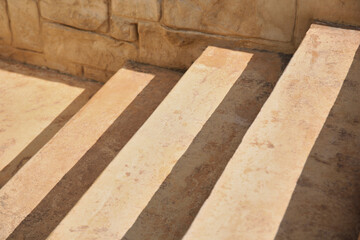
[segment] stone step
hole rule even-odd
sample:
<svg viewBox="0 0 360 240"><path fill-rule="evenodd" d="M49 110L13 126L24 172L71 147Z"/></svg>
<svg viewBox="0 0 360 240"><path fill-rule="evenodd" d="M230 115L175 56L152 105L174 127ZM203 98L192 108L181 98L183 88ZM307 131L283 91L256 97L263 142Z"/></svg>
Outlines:
<svg viewBox="0 0 360 240"><path fill-rule="evenodd" d="M43 146L49 141L54 134L76 113L102 85L84 81L51 71L42 70L11 62L0 60L0 188Z"/></svg>
<svg viewBox="0 0 360 240"><path fill-rule="evenodd" d="M179 79L181 74L176 72L134 64L129 64L114 75L76 115L19 171L0 190L0 239L18 239L36 233L33 239L42 239L48 235L55 226L70 209L87 189L106 166L139 128ZM111 133L117 133L116 139Z"/></svg>
<svg viewBox="0 0 360 240"><path fill-rule="evenodd" d="M161 239L160 235L177 236L191 221L194 214L204 201L217 177L239 143L247 128L255 117L262 104L270 93L281 72L282 64L278 55L266 53L249 53L212 47L208 47L184 75L172 91L135 135L120 152L81 199L52 233L48 239Z"/></svg>
<svg viewBox="0 0 360 240"><path fill-rule="evenodd" d="M301 45L293 57L269 98L245 136L242 142L229 162L211 194L201 209L184 238L188 240L215 239L325 239L354 239L354 220L359 220L358 208L359 186L358 179L360 148L359 72L359 60L354 61L354 56L359 54L360 32L317 25L312 25ZM344 225L351 223L352 238L344 237ZM342 231L343 235L339 235L340 227Z"/></svg>

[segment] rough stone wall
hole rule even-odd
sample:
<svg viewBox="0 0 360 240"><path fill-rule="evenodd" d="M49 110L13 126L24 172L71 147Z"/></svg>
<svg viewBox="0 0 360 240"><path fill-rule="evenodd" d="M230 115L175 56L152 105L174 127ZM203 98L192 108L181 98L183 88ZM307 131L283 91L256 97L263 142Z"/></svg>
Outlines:
<svg viewBox="0 0 360 240"><path fill-rule="evenodd" d="M360 0L354 0L197 0L36 0L0 0L0 56L36 65L44 66L64 72L97 80L104 81L122 66L125 60L129 59L169 68L187 69L208 45L213 45L232 48L252 48L287 53L293 53L313 20L319 20L351 25L360 26Z"/></svg>

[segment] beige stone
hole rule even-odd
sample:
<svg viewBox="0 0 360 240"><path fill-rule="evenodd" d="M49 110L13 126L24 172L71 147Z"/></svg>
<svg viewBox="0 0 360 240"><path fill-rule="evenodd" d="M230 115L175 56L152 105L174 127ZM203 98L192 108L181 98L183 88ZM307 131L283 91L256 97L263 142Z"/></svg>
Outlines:
<svg viewBox="0 0 360 240"><path fill-rule="evenodd" d="M295 0L242 0L238 1L228 0L219 1L215 0L184 0L180 1L164 0L163 7L163 23L168 26L178 28L205 32L226 35L244 36L254 38L259 38L278 41L291 41L295 18Z"/></svg>
<svg viewBox="0 0 360 240"><path fill-rule="evenodd" d="M280 76L282 71L282 62L277 54L258 52L254 52L244 71L229 91L188 148L178 161L137 219L123 239L133 240L142 239L181 239L190 226L197 213L208 196L227 163L241 142L247 130L256 117Z"/></svg>
<svg viewBox="0 0 360 240"><path fill-rule="evenodd" d="M73 78L56 73L27 67L17 64L9 64L0 60L0 103L0 168L0 187L35 154L66 122L80 108L97 89L99 85L92 83L78 82Z"/></svg>
<svg viewBox="0 0 360 240"><path fill-rule="evenodd" d="M323 0L319 1L307 0L299 0L298 2L296 26L294 36L295 34L295 43L297 47L305 35L310 26L313 21L317 20L348 25L360 26L360 1L356 0L347 0L343 1L337 0Z"/></svg>
<svg viewBox="0 0 360 240"><path fill-rule="evenodd" d="M39 15L37 4L37 0L10 0L12 1L7 1L9 10L10 20L13 39L13 45L19 48L27 49L35 51L42 51L42 47L41 31Z"/></svg>
<svg viewBox="0 0 360 240"><path fill-rule="evenodd" d="M158 21L160 17L160 1L158 0L112 0L111 3L112 10L112 14L119 16L136 19L148 20L153 21Z"/></svg>
<svg viewBox="0 0 360 240"><path fill-rule="evenodd" d="M182 74L177 72L171 71L150 66L132 63L126 65L126 77L131 81L146 81L151 78L150 82L136 97L120 116L107 129L96 142L66 174L46 196L16 228L12 234L6 239L22 239L25 235L27 239L46 239L51 232L60 222L92 184L105 168L116 156L120 150L136 132L162 101L177 82ZM122 92L117 89L113 89L121 96ZM67 144L71 145L72 141Z"/></svg>
<svg viewBox="0 0 360 240"><path fill-rule="evenodd" d="M48 239L121 239L131 227L177 162L183 155L199 133L208 119L214 112L245 69L253 54L217 48L209 47L184 75L179 82L150 117L104 171L81 199L52 233Z"/></svg>
<svg viewBox="0 0 360 240"><path fill-rule="evenodd" d="M6 0L0 0L0 43L5 44L11 44L11 33L9 25L9 20L6 8L7 8L7 5Z"/></svg>
<svg viewBox="0 0 360 240"><path fill-rule="evenodd" d="M52 69L57 70L61 72L70 74L76 76L82 76L82 66L78 64L65 61L51 57L47 57L42 53L30 51L19 49L9 46L4 45L0 45L0 56L3 57L15 60L20 62L38 66L42 67L46 67Z"/></svg>
<svg viewBox="0 0 360 240"><path fill-rule="evenodd" d="M54 0L40 0L39 5L42 17L49 19L53 21L83 29L90 30L96 30L103 26L108 24L108 9L106 0L64 0L60 1Z"/></svg>
<svg viewBox="0 0 360 240"><path fill-rule="evenodd" d="M43 23L44 50L46 57L54 57L54 58L90 66L108 71L117 71L124 63L128 59L136 59L137 49L135 45L127 42L116 41L113 39L99 34L72 29L57 24L49 23Z"/></svg>
<svg viewBox="0 0 360 240"><path fill-rule="evenodd" d="M64 176L71 168L73 172L75 166L94 145L100 138L109 127L120 118L118 134L115 139L110 140L105 147L109 151L105 153L104 147L98 150L92 163L84 164L70 185L77 181L77 186L88 180L86 174L91 165L95 166L94 171L100 171L95 167L101 164L99 159L105 159L110 151L118 151L117 141L124 145L131 136L140 127L142 122L151 114L151 110L155 108L160 101L158 97L167 92L152 92L154 100L146 99L151 105L141 102L134 105L132 110L129 106L143 90L151 85L153 78L160 89L167 89L158 85L159 81L166 86L172 86L178 78L178 74L165 74L166 78L158 79L156 74L124 68L111 78L70 121L33 157L28 162L0 191L0 239L6 239L14 230L31 212ZM58 208L61 208L69 202L73 193L69 193L69 198L63 200ZM73 184L65 189L77 192L78 188L72 189ZM49 216L52 220L59 216L55 215ZM120 117L124 112L128 112L124 118ZM149 109L143 109L142 105L149 107ZM65 95L62 91L60 95ZM66 194L61 191L61 195Z"/></svg>
<svg viewBox="0 0 360 240"><path fill-rule="evenodd" d="M115 16L111 16L111 36L117 39L127 41L132 41L130 42L136 41L138 37L137 34L137 24L136 24Z"/></svg>
<svg viewBox="0 0 360 240"><path fill-rule="evenodd" d="M91 79L102 82L106 82L115 74L114 72L110 72L103 70L98 69L89 67L84 67L84 77L90 79Z"/></svg>
<svg viewBox="0 0 360 240"><path fill-rule="evenodd" d="M267 49L282 52L293 52L292 44L279 44L274 42L258 39L248 39L228 37L193 32L173 30L163 27L156 23L151 23L139 22L138 26L139 30L139 43L140 47L139 60L146 63L153 64L164 67L183 69L188 69L196 59L204 50L209 45L234 49L244 48Z"/></svg>
<svg viewBox="0 0 360 240"><path fill-rule="evenodd" d="M225 169L208 199L201 209L184 239L188 240L193 239L199 240L204 239L277 239L276 235L290 201L297 182L312 149L337 98L360 44L360 32L314 25L310 30L302 44L293 57L269 98L254 122L249 129L242 142ZM303 234L301 238L286 237L283 239L304 239ZM314 194L307 197L320 199ZM318 211L313 208L306 211ZM331 207L327 211L334 211ZM304 207L297 210L303 211Z"/></svg>

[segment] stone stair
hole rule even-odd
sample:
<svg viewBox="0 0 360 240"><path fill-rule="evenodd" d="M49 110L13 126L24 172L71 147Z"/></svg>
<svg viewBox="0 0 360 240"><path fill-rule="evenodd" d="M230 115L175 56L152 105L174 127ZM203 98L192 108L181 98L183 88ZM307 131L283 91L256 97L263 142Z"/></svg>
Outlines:
<svg viewBox="0 0 360 240"><path fill-rule="evenodd" d="M0 239L123 239L129 240L154 239L356 239L359 233L357 227L360 222L360 147L360 96L360 31L312 25L301 45L289 63L286 57L273 53L253 51L237 51L209 46L184 74L138 63L128 63L120 70L85 104L99 86L93 86L86 91L75 88L68 92L65 85L56 85L59 95L68 93L58 100L56 95L47 96L46 86L32 101L39 104L39 99L46 99L33 114L23 111L34 104L24 105L16 115L10 112L14 105L0 104L0 111L9 112L6 116L36 119L35 123L22 121L23 128L16 129L15 124L9 125L6 117L0 123L0 128L9 127L8 135L0 135L0 151L10 155L0 154L0 166L8 171L0 170ZM14 158L80 94L84 100L52 131L24 161ZM6 79L2 85L13 84L14 88L8 89L0 86L0 91L6 92L0 99L17 103L28 90L25 76L16 75L19 83ZM11 152L9 142L12 138L25 140ZM31 129L24 139L14 130ZM32 124L39 124L40 128L31 128ZM52 111L48 110L52 105L57 105ZM44 117L37 121L36 114ZM8 71L9 76L16 74Z"/></svg>

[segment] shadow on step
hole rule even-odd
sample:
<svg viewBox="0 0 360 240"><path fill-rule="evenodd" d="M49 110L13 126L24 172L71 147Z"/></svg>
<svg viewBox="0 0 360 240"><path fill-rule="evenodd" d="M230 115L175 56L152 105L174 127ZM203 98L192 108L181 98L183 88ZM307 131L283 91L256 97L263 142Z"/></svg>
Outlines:
<svg viewBox="0 0 360 240"><path fill-rule="evenodd" d="M170 73L166 70L159 69L154 67L142 65L139 69L136 64L127 66L131 70L149 73L155 75L152 80L106 131L99 139L39 204L21 223L7 239L32 239L37 240L46 239L49 235L72 208L124 146L143 124L175 85L181 76L181 73Z"/></svg>
<svg viewBox="0 0 360 240"><path fill-rule="evenodd" d="M209 195L228 162L238 147L247 130L259 112L262 106L270 94L282 71L277 56L261 53L255 53L247 67L193 141L187 150L177 162L171 172L133 225L124 236L123 240L168 239L181 239L184 235L206 199Z"/></svg>
<svg viewBox="0 0 360 240"><path fill-rule="evenodd" d="M5 71L23 75L27 77L34 77L34 82L38 79L48 81L61 83L69 86L73 86L82 89L82 93L75 98L65 109L24 148L21 151L9 164L0 171L0 188L6 184L26 162L40 150L71 118L77 112L85 105L92 96L101 86L100 84L92 83L83 81L52 71L40 69L13 62L8 62L1 60L0 63L0 69ZM29 119L30 121L34 119Z"/></svg>
<svg viewBox="0 0 360 240"><path fill-rule="evenodd" d="M345 81L334 105L330 112L326 122L307 160L277 234L276 240L290 239L294 240L313 239L331 239L354 240L358 238L360 223L360 47L359 47Z"/></svg>

